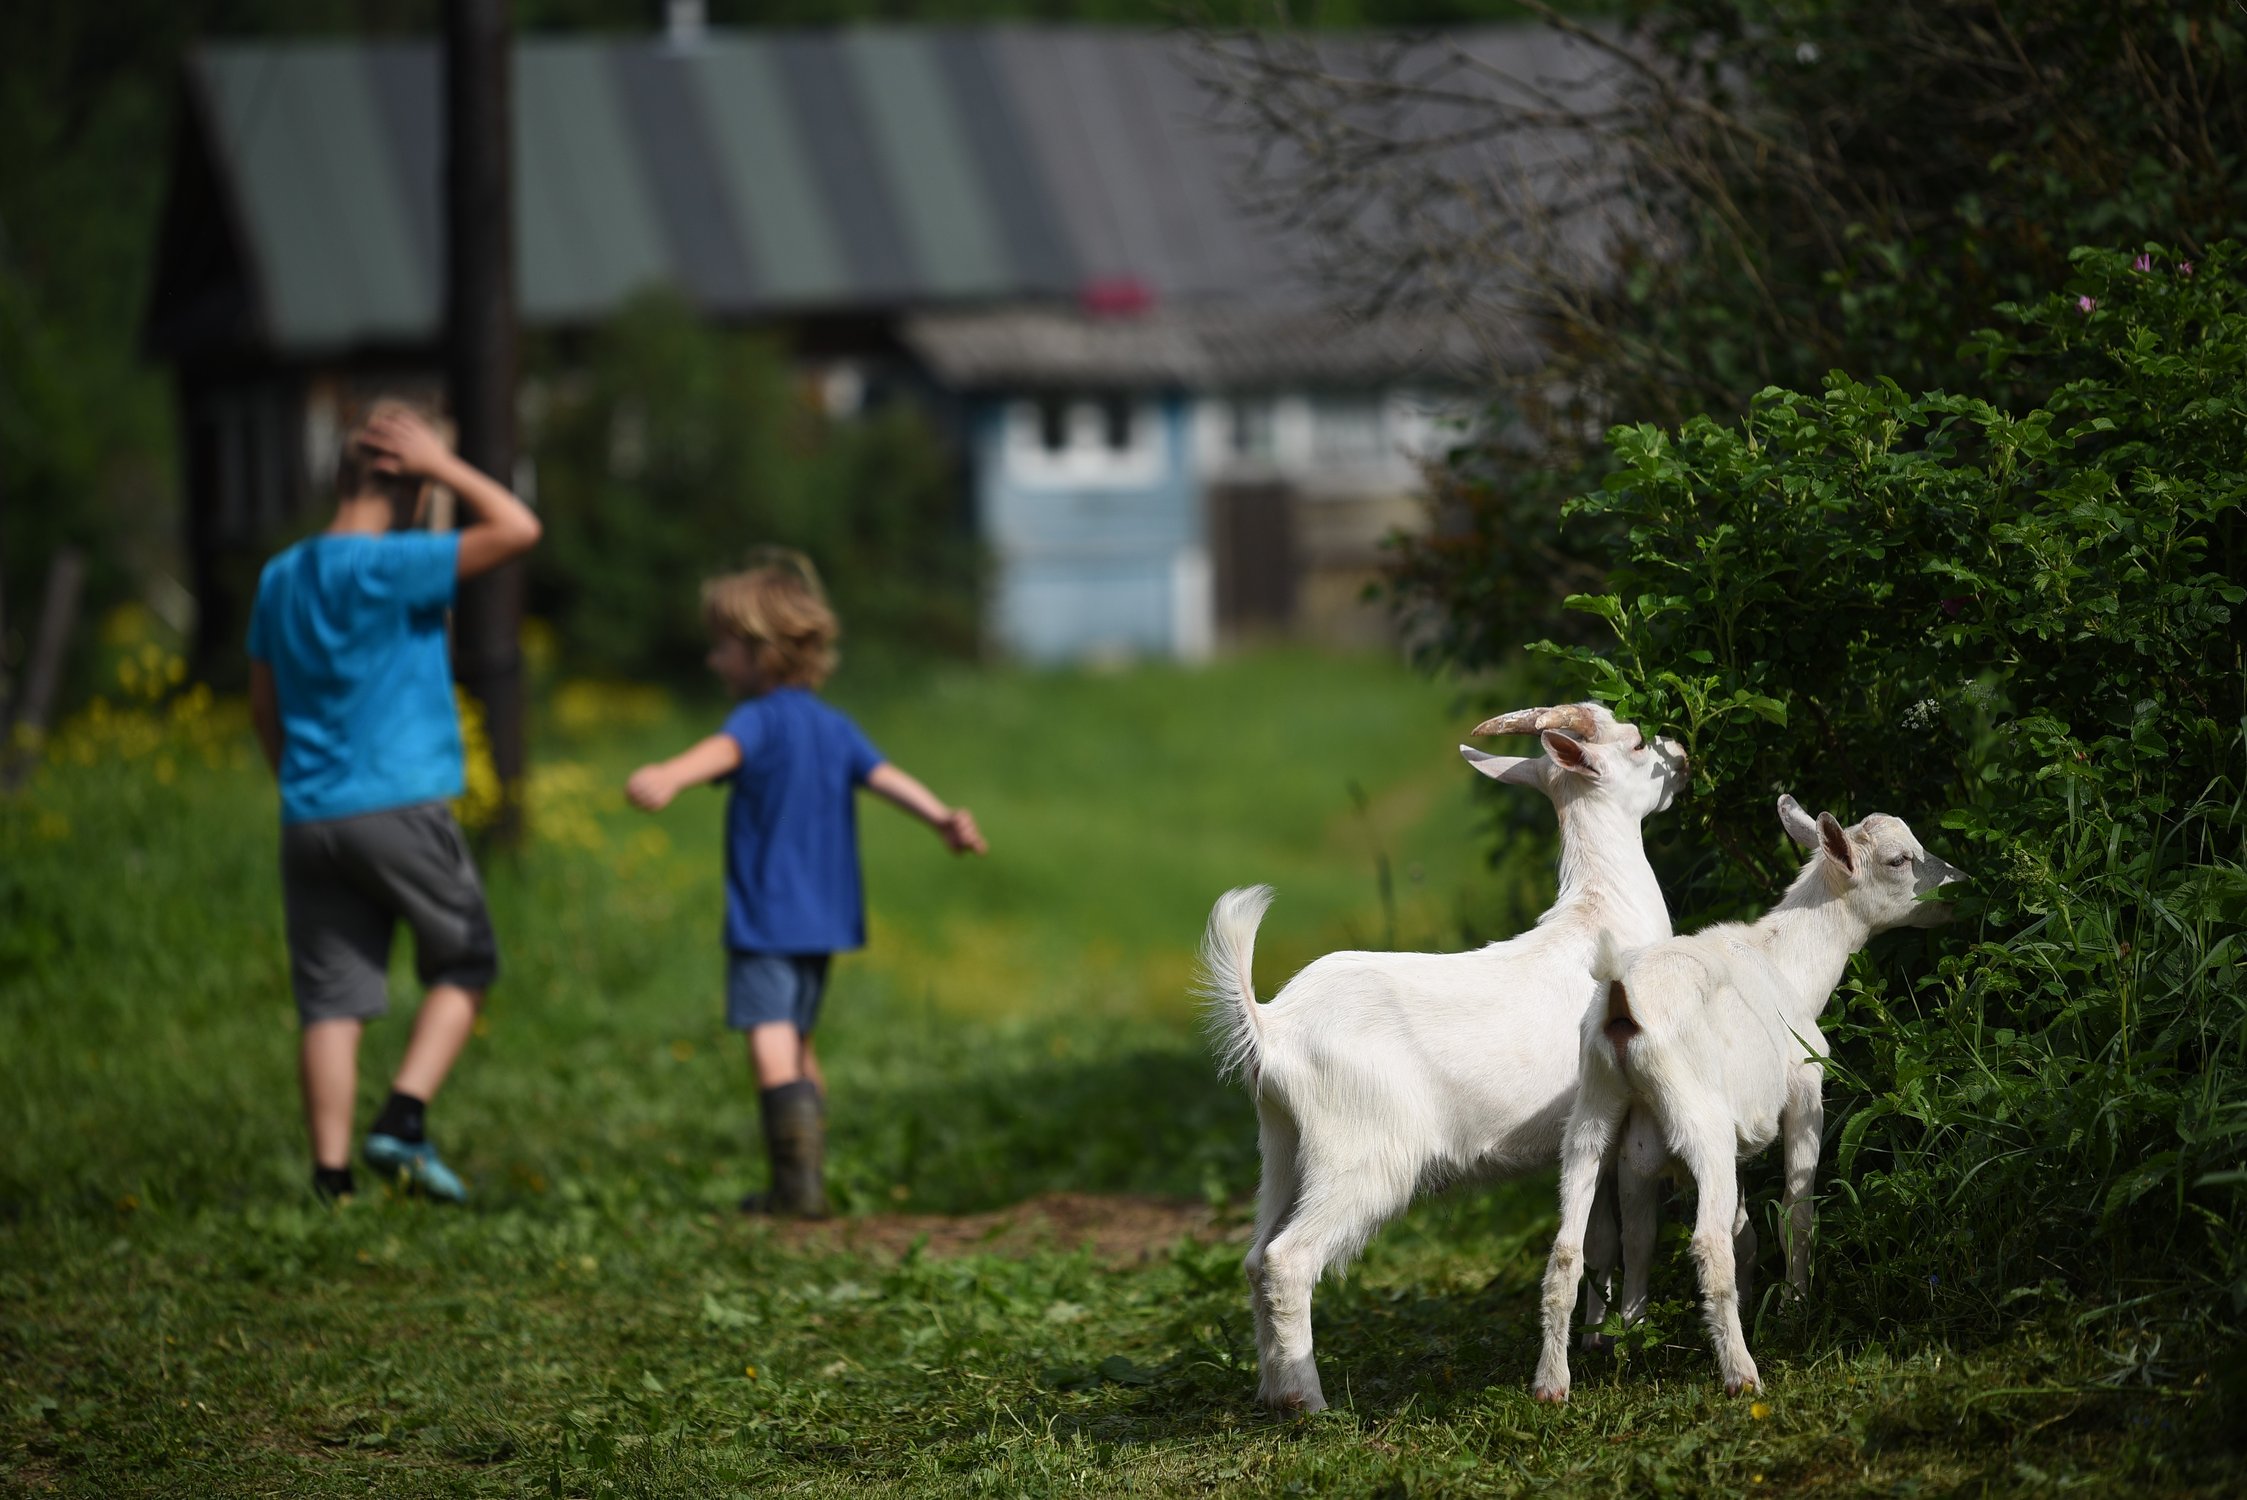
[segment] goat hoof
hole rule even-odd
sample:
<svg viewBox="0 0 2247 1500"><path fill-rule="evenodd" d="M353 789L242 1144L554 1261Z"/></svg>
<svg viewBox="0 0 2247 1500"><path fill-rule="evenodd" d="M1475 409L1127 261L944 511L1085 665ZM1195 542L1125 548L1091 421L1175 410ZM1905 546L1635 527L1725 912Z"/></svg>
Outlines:
<svg viewBox="0 0 2247 1500"><path fill-rule="evenodd" d="M1761 1393L1760 1381L1753 1370L1743 1374L1729 1377L1725 1381L1726 1392L1730 1396L1737 1396L1746 1393Z"/></svg>
<svg viewBox="0 0 2247 1500"><path fill-rule="evenodd" d="M1586 1329L1582 1335L1581 1346L1586 1352L1601 1353L1611 1352L1615 1345L1614 1337L1594 1329Z"/></svg>
<svg viewBox="0 0 2247 1500"><path fill-rule="evenodd" d="M1565 1404L1568 1398L1568 1390L1566 1386L1555 1387L1539 1385L1533 1388L1533 1398L1541 1403L1560 1405Z"/></svg>

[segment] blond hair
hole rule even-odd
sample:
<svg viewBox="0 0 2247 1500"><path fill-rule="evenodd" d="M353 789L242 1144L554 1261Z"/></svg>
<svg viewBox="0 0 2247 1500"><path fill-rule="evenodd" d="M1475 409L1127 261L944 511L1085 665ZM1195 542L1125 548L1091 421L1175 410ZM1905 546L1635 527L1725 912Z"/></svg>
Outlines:
<svg viewBox="0 0 2247 1500"><path fill-rule="evenodd" d="M753 554L745 570L705 581L702 591L703 614L709 629L739 638L750 648L759 680L767 686L820 687L835 668L840 627L811 561L800 552L783 548L762 548Z"/></svg>

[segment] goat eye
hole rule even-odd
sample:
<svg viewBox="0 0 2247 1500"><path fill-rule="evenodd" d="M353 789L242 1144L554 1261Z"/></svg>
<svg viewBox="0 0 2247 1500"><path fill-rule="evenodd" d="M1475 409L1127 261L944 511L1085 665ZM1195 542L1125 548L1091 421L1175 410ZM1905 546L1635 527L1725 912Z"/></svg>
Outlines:
<svg viewBox="0 0 2247 1500"><path fill-rule="evenodd" d="M1890 866L1900 868L1911 863L1913 858L1909 853L1899 855L1888 861Z"/></svg>

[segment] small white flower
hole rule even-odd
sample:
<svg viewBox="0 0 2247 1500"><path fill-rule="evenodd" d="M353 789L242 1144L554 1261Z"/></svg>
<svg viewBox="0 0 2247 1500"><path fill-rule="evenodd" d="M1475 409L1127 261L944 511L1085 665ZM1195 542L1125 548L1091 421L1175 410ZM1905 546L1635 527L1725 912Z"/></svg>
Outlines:
<svg viewBox="0 0 2247 1500"><path fill-rule="evenodd" d="M1820 57L1820 50L1815 42L1803 41L1795 48L1795 57L1798 64L1808 66L1816 63Z"/></svg>

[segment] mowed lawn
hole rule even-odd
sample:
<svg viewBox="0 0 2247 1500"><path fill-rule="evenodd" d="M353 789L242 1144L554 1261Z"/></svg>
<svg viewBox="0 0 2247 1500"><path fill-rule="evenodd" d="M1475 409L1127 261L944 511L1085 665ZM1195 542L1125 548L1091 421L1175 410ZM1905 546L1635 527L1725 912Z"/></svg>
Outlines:
<svg viewBox="0 0 2247 1500"><path fill-rule="evenodd" d="M0 816L0 1484L25 1492L124 1494L764 1494L1894 1492L2232 1492L2239 1476L2187 1460L2191 1402L2104 1386L2093 1348L2051 1331L1969 1351L1843 1333L1772 1311L1752 1334L1771 1388L1763 1402L1727 1401L1712 1380L1673 1253L1657 1319L1623 1359L1586 1360L1566 1411L1526 1398L1550 1182L1455 1194L1414 1209L1317 1308L1322 1367L1336 1410L1309 1421L1259 1416L1237 1238L1256 1170L1252 1109L1213 1076L1185 989L1203 917L1226 886L1268 880L1281 891L1258 946L1262 990L1332 946L1457 945L1533 915L1551 887L1540 857L1488 863L1492 805L1452 749L1483 702L1386 660L1278 652L1193 671L1151 667L1101 674L959 669L835 684L887 755L980 816L994 853L963 861L887 806L861 804L873 945L838 966L821 1035L833 1087L832 1179L845 1222L809 1235L740 1219L730 1205L761 1178L743 1059L719 1021L719 794L691 794L656 819L623 808L624 773L711 730L723 706L567 683L543 702L529 846L489 869L508 973L431 1123L477 1196L460 1212L368 1192L339 1212L306 1193L276 879L274 800L236 713L190 704L160 720L112 712L65 737L50 768ZM400 945L397 1018L371 1032L361 1093L370 1109L402 1044L412 985Z"/></svg>

